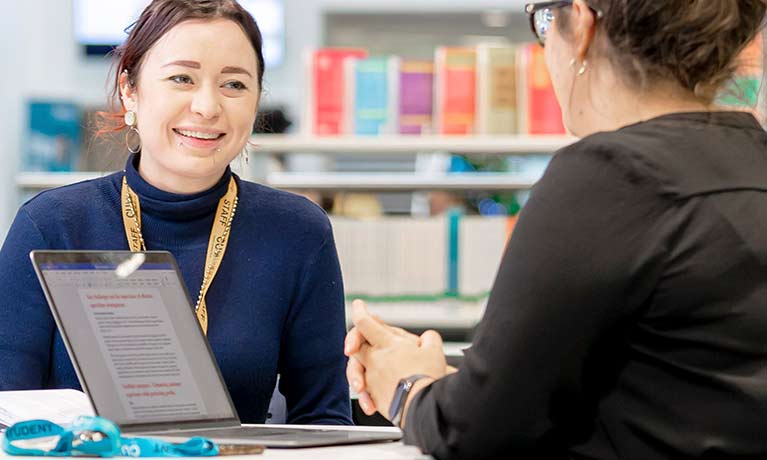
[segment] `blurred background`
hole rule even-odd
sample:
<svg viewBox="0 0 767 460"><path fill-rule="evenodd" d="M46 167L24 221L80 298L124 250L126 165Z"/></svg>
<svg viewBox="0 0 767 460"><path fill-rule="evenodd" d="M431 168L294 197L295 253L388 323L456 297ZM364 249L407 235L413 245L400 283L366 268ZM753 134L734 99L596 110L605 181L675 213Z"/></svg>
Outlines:
<svg viewBox="0 0 767 460"><path fill-rule="evenodd" d="M555 151L573 141L564 131L539 47L533 43L523 0L242 0L259 23L265 38L266 68L260 114L254 130L248 162L236 158L231 167L244 178L303 194L325 208L333 222L348 298L368 298L372 309L385 319L416 332L435 327L456 344L449 352L458 356L481 315L503 251L530 190ZM121 42L147 0L26 0L5 2L0 21L0 235L4 236L20 204L40 191L122 169L127 154L122 137L96 139L93 134L92 115L105 107L111 61L107 52ZM763 113L763 37L759 37L745 54L737 77L720 102Z"/></svg>

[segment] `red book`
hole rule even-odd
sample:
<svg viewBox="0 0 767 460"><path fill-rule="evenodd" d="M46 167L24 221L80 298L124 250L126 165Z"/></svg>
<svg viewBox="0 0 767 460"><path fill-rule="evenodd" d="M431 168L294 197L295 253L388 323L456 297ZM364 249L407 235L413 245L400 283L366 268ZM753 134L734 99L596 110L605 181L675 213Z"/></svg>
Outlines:
<svg viewBox="0 0 767 460"><path fill-rule="evenodd" d="M519 112L520 127L519 132L525 134L566 134L562 119L562 113L554 92L549 73L544 60L543 48L536 44L529 44L520 48L519 56L520 58L519 99L521 106Z"/></svg>
<svg viewBox="0 0 767 460"><path fill-rule="evenodd" d="M476 104L476 52L474 48L439 47L436 52L435 63L435 113L436 133L441 134L470 134L474 133Z"/></svg>
<svg viewBox="0 0 767 460"><path fill-rule="evenodd" d="M310 115L313 119L312 128L313 132L318 135L335 135L342 134L341 128L344 117L345 78L344 65L344 60L351 57L364 58L368 55L364 49L348 48L327 48L316 50L311 58L312 83L311 81L312 103L310 110Z"/></svg>

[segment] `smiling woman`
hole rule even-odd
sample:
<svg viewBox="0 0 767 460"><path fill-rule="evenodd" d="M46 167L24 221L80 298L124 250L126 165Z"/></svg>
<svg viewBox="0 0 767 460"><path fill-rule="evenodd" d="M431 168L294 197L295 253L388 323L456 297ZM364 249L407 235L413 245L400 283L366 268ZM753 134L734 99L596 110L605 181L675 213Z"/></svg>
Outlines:
<svg viewBox="0 0 767 460"><path fill-rule="evenodd" d="M261 66L242 28L231 20L219 19L213 21L191 20L181 23L160 38L144 57L138 69L121 71L119 81L122 101L127 110L136 113L138 130L142 145L139 173L151 184L170 191L181 193L193 193L210 188L220 177L226 167L245 147L254 122L260 93L260 82L256 76Z"/></svg>
<svg viewBox="0 0 767 460"><path fill-rule="evenodd" d="M42 193L21 207L0 253L0 288L8 295L0 307L0 350L0 389L76 388L80 386L27 257L32 249L168 250L176 257L187 287L196 299L195 309L242 422L264 423L278 373L281 391L287 399L287 423L351 424L348 388L344 378L343 336L345 331L342 281L331 226L323 210L303 198L239 179L227 166L247 145L258 107L264 68L261 34L253 18L234 0L155 0L144 10L124 45L117 48L112 110L102 114L102 132L126 132L126 148L133 153L122 172Z"/></svg>

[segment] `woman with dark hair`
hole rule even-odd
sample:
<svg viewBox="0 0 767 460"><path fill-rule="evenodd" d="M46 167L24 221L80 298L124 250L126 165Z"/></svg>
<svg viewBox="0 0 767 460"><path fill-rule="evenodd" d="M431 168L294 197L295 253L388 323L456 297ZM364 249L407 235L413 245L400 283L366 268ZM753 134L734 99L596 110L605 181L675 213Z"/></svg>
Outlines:
<svg viewBox="0 0 767 460"><path fill-rule="evenodd" d="M246 147L256 115L264 70L261 33L252 17L234 0L155 0L145 9L117 53L114 97L119 94L118 110L103 114L104 130L124 130L131 155L123 171L105 177L44 192L21 206L0 253L0 288L6 295L0 306L0 389L79 388L78 381L28 258L30 249L169 250L176 258L187 286L196 301L195 309L242 421L264 423L278 373L281 391L287 399L287 423L350 424L350 406L342 345L345 328L342 281L331 227L325 212L304 198L238 179L227 166Z"/></svg>
<svg viewBox="0 0 767 460"><path fill-rule="evenodd" d="M534 31L542 46L566 127L581 140L557 152L521 214L503 260L484 317L458 371L446 367L439 335L430 331L419 338L376 321L358 301L353 308L354 329L346 336L347 375L367 414L377 410L404 427L406 440L440 459L469 458L602 459L767 458L767 134L750 113L718 110L713 99L731 77L737 57L763 26L766 0L576 0L534 3L526 6Z"/></svg>

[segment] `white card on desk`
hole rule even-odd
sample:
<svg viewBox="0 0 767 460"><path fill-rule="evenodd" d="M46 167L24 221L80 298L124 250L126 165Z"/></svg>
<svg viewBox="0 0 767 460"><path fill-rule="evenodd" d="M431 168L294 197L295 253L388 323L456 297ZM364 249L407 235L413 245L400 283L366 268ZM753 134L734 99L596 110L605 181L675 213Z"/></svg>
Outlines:
<svg viewBox="0 0 767 460"><path fill-rule="evenodd" d="M59 424L68 424L76 417L82 415L95 415L89 399L83 392L70 389L50 390L0 391L0 430L19 421L34 419L44 419Z"/></svg>

